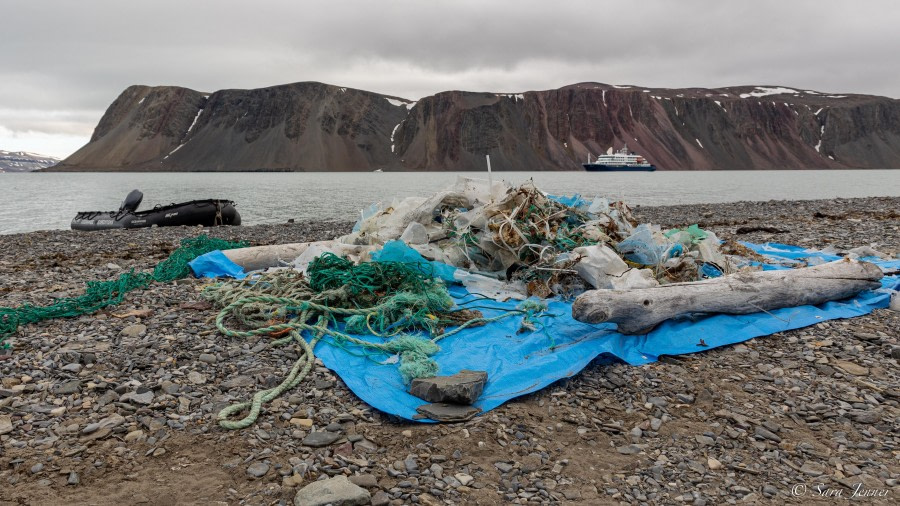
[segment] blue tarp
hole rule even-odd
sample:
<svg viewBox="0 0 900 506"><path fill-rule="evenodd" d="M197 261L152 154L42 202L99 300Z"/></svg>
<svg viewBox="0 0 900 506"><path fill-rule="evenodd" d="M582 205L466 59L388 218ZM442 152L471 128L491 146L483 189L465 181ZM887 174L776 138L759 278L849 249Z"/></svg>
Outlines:
<svg viewBox="0 0 900 506"><path fill-rule="evenodd" d="M864 292L852 299L815 306L801 306L748 315L719 315L690 317L665 322L645 336L628 336L617 333L613 324L587 324L574 320L571 315L571 303L555 299L548 300L549 311L538 319L543 326L537 330L519 333L522 317L515 316L481 327L464 330L440 342L441 351L433 357L440 367L440 375L453 374L462 369L487 370L489 379L484 391L475 406L487 411L513 398L539 390L560 379L574 375L596 358L618 359L635 366L655 362L660 356L693 353L834 319L860 316L888 305L890 296L887 290ZM335 371L355 394L375 408L410 420L423 401L407 393L394 359L385 355L367 355L363 350L319 344L314 352L327 367ZM514 302L504 303L480 300L465 304L476 299L461 286L452 286L450 291L457 303L480 309L486 317L497 316L517 306ZM769 258L790 260L823 255L792 246L774 244L762 245L746 245ZM900 276L888 276L881 281L884 288L900 289ZM419 255L401 243L390 247L412 258ZM898 269L900 261L878 262L883 267ZM373 342L381 339L373 336L356 336ZM220 274L214 269L196 273ZM221 274L234 268L222 267Z"/></svg>
<svg viewBox="0 0 900 506"><path fill-rule="evenodd" d="M450 265L425 259L422 255L415 250L411 248L402 241L398 240L394 240L386 243L381 250L372 253L371 257L373 261L386 262L399 262L417 265L423 272L427 272L434 278L439 278L448 283L454 282L454 274L458 268Z"/></svg>
<svg viewBox="0 0 900 506"><path fill-rule="evenodd" d="M189 265L196 276L202 278L208 278L229 277L237 279L243 279L246 275L242 268L227 258L221 250L216 250L198 257L189 263Z"/></svg>

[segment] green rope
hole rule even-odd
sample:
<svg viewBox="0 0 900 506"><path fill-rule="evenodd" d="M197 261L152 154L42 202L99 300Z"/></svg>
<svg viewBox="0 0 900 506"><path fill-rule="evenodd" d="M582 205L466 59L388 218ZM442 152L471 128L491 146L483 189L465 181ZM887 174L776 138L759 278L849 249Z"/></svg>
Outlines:
<svg viewBox="0 0 900 506"><path fill-rule="evenodd" d="M367 307L356 307L356 300L369 298L366 289L358 290L357 297L342 298L343 308L324 302L337 291L344 291L345 296L354 289L329 283L317 283L320 293L311 287L312 282L295 273L289 271L264 275L252 281L218 283L204 289L203 296L221 308L216 318L216 327L224 336L244 338L263 335L288 336L271 342L272 347L294 342L300 346L301 355L282 382L276 387L258 392L248 401L228 406L217 414L217 421L224 429L239 429L248 427L256 421L264 403L269 402L300 383L308 374L315 360L314 349L322 341L344 349L349 343L371 351L400 357L399 371L405 383L419 377L431 377L438 373L438 365L431 357L440 350L437 343L474 324L495 322L517 314L524 314L527 321L545 307L527 301L520 309L489 318L474 318L447 332L436 334L436 330L445 323L437 314L448 310L454 305L443 284L428 279L428 288L419 287L420 293L401 291L382 298L380 303ZM391 283L379 277L389 272L396 274L412 267L404 265L378 266L343 264L342 268L332 259L327 259L328 269L339 268L355 271L353 275L332 271L328 274L327 279L343 279L362 287L379 287L383 289L417 289L411 283L395 283L393 287L384 288ZM393 338L383 342L371 342L351 336L348 332L369 334L384 337L389 333ZM422 329L434 337L428 339L406 334L411 329ZM244 326L247 330L230 329L225 322L229 318ZM263 294L269 292L300 294L299 298ZM249 410L243 418L234 421L230 418L245 410ZM344 321L344 332L337 330L339 321ZM311 336L309 343L301 336L308 331Z"/></svg>
<svg viewBox="0 0 900 506"><path fill-rule="evenodd" d="M248 246L245 242L235 243L202 235L197 237L182 240L180 246L165 260L159 263L151 273L130 271L122 274L117 279L105 281L88 281L83 294L76 297L60 299L52 305L40 306L24 304L16 308L0 307L0 348L10 348L5 340L22 326L50 319L73 317L89 314L108 306L121 303L128 292L148 287L153 281L165 283L188 276L191 272L188 263L200 255L216 250L230 249Z"/></svg>
<svg viewBox="0 0 900 506"><path fill-rule="evenodd" d="M365 293L371 294L400 292L402 291L413 292L426 291L428 286L435 283L433 274L413 264L400 262L364 262L357 265L330 252L326 252L313 260L307 268L310 288L318 292L331 289L343 288L355 296Z"/></svg>

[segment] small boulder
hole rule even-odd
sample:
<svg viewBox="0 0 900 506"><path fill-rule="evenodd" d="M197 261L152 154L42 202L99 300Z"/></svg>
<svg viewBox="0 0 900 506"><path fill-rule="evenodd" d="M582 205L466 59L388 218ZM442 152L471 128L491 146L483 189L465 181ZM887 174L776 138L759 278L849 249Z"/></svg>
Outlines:
<svg viewBox="0 0 900 506"><path fill-rule="evenodd" d="M11 417L7 415L0 415L0 435L6 434L12 432L13 428Z"/></svg>
<svg viewBox="0 0 900 506"><path fill-rule="evenodd" d="M190 371L187 376L188 381L195 385L200 385L205 384L207 380L206 376L196 371Z"/></svg>
<svg viewBox="0 0 900 506"><path fill-rule="evenodd" d="M248 467L246 471L248 475L256 478L260 478L266 475L270 468L268 464L261 462L257 462L252 464Z"/></svg>
<svg viewBox="0 0 900 506"><path fill-rule="evenodd" d="M55 395L67 395L77 393L82 390L82 383L78 380L71 380L53 385L51 389L51 393Z"/></svg>
<svg viewBox="0 0 900 506"><path fill-rule="evenodd" d="M833 365L840 369L844 372L856 376L864 376L869 374L869 369L849 361L841 360L834 360Z"/></svg>
<svg viewBox="0 0 900 506"><path fill-rule="evenodd" d="M487 379L487 372L481 371L462 370L458 373L450 376L438 376L427 378L417 378L412 381L410 388L410 394L432 403L449 403L469 405L473 404L481 394Z"/></svg>
<svg viewBox="0 0 900 506"><path fill-rule="evenodd" d="M353 506L370 504L371 496L368 491L350 482L346 476L339 475L332 478L317 481L310 484L298 491L294 499L294 506L324 506L328 505L339 506Z"/></svg>
<svg viewBox="0 0 900 506"><path fill-rule="evenodd" d="M135 391L127 393L121 396L119 400L122 402L130 402L134 404L145 405L149 405L153 402L154 394L152 390L146 390L142 392Z"/></svg>
<svg viewBox="0 0 900 506"><path fill-rule="evenodd" d="M340 439L341 435L336 433L328 432L312 432L301 441L304 446L315 447L321 447L329 445Z"/></svg>
<svg viewBox="0 0 900 506"><path fill-rule="evenodd" d="M378 486L377 480L375 476L371 474L364 474L360 475L349 476L349 480L356 485L365 488L374 488Z"/></svg>
<svg viewBox="0 0 900 506"><path fill-rule="evenodd" d="M136 338L147 332L147 328L146 325L140 324L135 324L125 327L120 333L121 335L132 338Z"/></svg>
<svg viewBox="0 0 900 506"><path fill-rule="evenodd" d="M111 429L125 422L125 418L121 415L115 413L97 422L90 424L82 430L82 434L88 435L101 429Z"/></svg>

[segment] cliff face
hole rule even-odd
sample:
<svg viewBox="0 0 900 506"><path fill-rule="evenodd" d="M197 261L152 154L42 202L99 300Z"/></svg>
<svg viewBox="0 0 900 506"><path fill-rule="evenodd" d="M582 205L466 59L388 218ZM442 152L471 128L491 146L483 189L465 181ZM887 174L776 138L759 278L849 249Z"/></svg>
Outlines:
<svg viewBox="0 0 900 506"><path fill-rule="evenodd" d="M584 83L546 91L506 94L449 91L414 101L317 83L298 83L255 90L224 90L209 94L176 87L129 86L110 106L87 145L50 170L225 171L262 170L484 170L484 154L490 154L494 170L579 170L586 159L625 143L662 169L900 168L900 100L862 95L835 95L773 87L743 87L716 89L653 89Z"/></svg>

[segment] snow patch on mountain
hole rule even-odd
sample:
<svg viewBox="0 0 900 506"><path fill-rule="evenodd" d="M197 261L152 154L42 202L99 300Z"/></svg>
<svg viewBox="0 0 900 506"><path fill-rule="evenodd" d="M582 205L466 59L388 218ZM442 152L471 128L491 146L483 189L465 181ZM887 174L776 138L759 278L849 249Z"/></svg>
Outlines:
<svg viewBox="0 0 900 506"><path fill-rule="evenodd" d="M761 97L772 95L789 94L797 94L800 92L794 89L782 87L765 87L757 86L753 92L740 94L740 98Z"/></svg>
<svg viewBox="0 0 900 506"><path fill-rule="evenodd" d="M17 152L12 152L0 150L0 173L29 172L45 168L54 165L60 161L59 159L38 154L21 151Z"/></svg>

